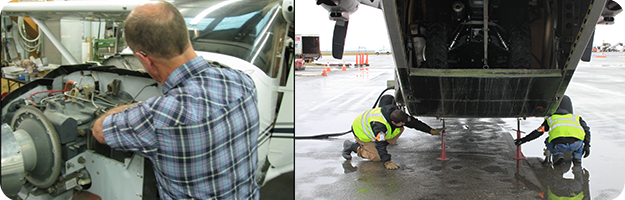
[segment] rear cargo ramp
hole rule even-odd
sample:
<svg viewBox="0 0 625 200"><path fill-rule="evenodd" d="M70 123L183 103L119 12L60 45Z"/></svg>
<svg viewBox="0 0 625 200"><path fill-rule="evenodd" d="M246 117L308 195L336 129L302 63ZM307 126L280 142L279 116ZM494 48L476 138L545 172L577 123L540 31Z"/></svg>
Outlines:
<svg viewBox="0 0 625 200"><path fill-rule="evenodd" d="M558 97L562 95L572 75L572 71L562 76L562 70L555 69L551 70L547 69L534 70L518 69L424 69L410 69L409 82L403 86L406 105L410 113L414 115L450 118L455 117L467 118L474 117L486 118L495 117L518 117L545 116L551 114L559 103Z"/></svg>

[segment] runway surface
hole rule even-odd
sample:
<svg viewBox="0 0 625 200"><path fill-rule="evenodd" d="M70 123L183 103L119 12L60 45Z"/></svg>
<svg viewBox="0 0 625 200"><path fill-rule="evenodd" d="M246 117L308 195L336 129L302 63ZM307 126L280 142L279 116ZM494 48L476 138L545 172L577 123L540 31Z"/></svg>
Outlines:
<svg viewBox="0 0 625 200"><path fill-rule="evenodd" d="M447 151L448 162L435 160L441 156L441 138L408 128L396 144L387 148L394 162L400 166L400 170L386 170L381 163L372 162L352 154L355 158L348 162L340 156L343 140L354 140L351 133L338 137L322 140L295 140L295 199L524 199L540 199L550 195L582 195L586 198L599 199L614 199L622 192L625 181L625 121L625 67L625 55L621 53L606 53L606 58L596 58L594 53L592 62L580 63L566 92L573 102L575 114L581 115L592 129L591 156L584 159L582 166L565 165L553 167L542 164L545 134L539 138L523 145L522 150L527 159L518 161L514 159L516 151L512 141L516 136L517 118L491 118L445 119L447 129ZM307 136L325 133L343 132L349 130L353 119L364 111L371 108L379 94L386 88L386 81L394 79L394 63L390 55L369 55L369 71L352 68L342 71L336 66L325 76L321 76L321 66L307 66L306 70L296 72L296 95L295 112L296 136ZM521 121L521 130L529 133L543 122L543 118L529 118ZM432 127L442 127L442 121L434 118L416 117ZM328 56L321 59L320 63L343 63ZM345 56L344 60L353 63L356 56Z"/></svg>

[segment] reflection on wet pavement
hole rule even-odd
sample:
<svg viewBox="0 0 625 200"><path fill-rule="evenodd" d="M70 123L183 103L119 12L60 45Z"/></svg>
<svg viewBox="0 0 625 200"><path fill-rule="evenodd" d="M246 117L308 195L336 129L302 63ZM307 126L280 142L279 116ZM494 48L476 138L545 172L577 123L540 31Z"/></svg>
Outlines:
<svg viewBox="0 0 625 200"><path fill-rule="evenodd" d="M590 174L588 170L583 167L581 163L572 163L569 156L562 165L552 165L551 163L543 162L538 158L532 158L528 160L533 172L538 178L538 182L533 181L518 173L514 174L516 179L526 185L527 188L538 192L542 199L591 199L589 182ZM574 177L569 177L567 173L572 173Z"/></svg>
<svg viewBox="0 0 625 200"><path fill-rule="evenodd" d="M346 174L355 172L358 168L353 166L352 167L351 160L345 160L343 163L342 167L343 167L345 175Z"/></svg>

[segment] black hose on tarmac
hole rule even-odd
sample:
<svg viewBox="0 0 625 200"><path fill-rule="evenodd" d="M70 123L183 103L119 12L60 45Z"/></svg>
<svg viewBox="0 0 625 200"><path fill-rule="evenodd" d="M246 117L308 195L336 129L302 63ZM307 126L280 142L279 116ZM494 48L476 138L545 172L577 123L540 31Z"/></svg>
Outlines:
<svg viewBox="0 0 625 200"><path fill-rule="evenodd" d="M351 128L350 130L344 132L336 133L328 133L310 136L295 136L294 139L328 139L329 137L333 137L345 135L346 134L352 132ZM389 87L382 91L373 106L372 109L376 107L376 106L385 92L391 89L394 89L394 87Z"/></svg>

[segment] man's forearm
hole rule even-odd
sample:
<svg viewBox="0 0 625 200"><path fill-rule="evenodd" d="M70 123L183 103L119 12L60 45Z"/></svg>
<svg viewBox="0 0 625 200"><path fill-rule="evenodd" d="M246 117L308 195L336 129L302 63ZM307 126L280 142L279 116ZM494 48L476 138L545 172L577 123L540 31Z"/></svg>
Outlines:
<svg viewBox="0 0 625 200"><path fill-rule="evenodd" d="M386 148L389 143L385 141L380 141L382 142L376 141L375 142L375 147L378 152L379 155L382 162L383 163L384 163L391 160L391 155L387 152Z"/></svg>
<svg viewBox="0 0 625 200"><path fill-rule="evenodd" d="M109 110L97 118L96 122L100 121L100 125L102 125L103 122L106 117L111 115L117 113L121 112L139 103L137 102L138 103L134 103L120 106L109 109Z"/></svg>
<svg viewBox="0 0 625 200"><path fill-rule="evenodd" d="M97 118L93 124L92 133L95 139L99 142L103 144L106 144L103 133L103 122L106 117L111 115L117 113L121 112L139 103L132 103L134 104L129 104L109 109L109 110Z"/></svg>
<svg viewBox="0 0 625 200"><path fill-rule="evenodd" d="M121 112L121 111L125 111L124 110L138 104L139 102L135 103L120 106L116 107L110 109L101 116L102 117L106 117L106 116Z"/></svg>
<svg viewBox="0 0 625 200"><path fill-rule="evenodd" d="M410 121L406 123L406 125L407 127L422 131L422 132L429 133L432 128L428 125L417 119L411 116L410 117Z"/></svg>

